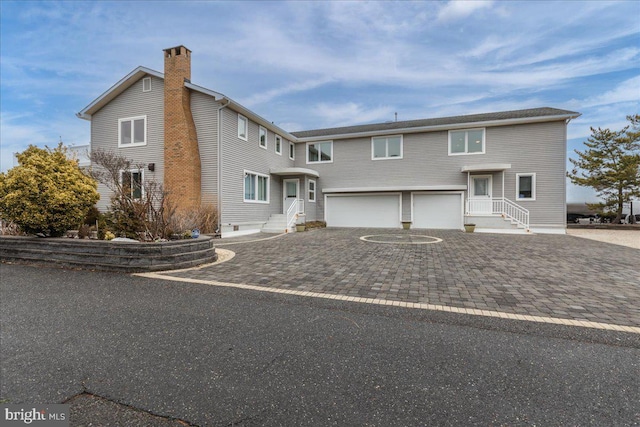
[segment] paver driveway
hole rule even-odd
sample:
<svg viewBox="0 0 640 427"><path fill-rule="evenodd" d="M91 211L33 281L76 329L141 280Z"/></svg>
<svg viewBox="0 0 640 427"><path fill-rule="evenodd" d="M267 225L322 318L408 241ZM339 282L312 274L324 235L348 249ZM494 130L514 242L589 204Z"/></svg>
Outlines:
<svg viewBox="0 0 640 427"><path fill-rule="evenodd" d="M319 229L261 241L247 242L220 241L220 246L235 252L236 256L228 262L189 271L166 273L171 276L361 297L498 311L510 313L607 323L628 326L640 326L640 250L563 235L498 235L435 230L327 229ZM381 239L405 243L413 235L438 237L442 242L429 244L390 244L367 242L359 238L368 235L383 235Z"/></svg>

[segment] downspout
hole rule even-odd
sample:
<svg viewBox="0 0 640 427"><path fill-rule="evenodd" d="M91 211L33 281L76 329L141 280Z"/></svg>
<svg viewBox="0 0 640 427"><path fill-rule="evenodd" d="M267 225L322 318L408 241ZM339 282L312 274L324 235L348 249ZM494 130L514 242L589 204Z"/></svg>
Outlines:
<svg viewBox="0 0 640 427"><path fill-rule="evenodd" d="M222 234L222 224L221 220L222 216L222 184L221 186L222 173L221 169L222 165L221 157L222 151L221 147L222 145L222 123L223 125L222 115L221 111L229 105L231 101L230 99L226 99L226 103L220 106L217 111L218 117L218 128L217 161L217 199L218 221L218 230L221 236Z"/></svg>
<svg viewBox="0 0 640 427"><path fill-rule="evenodd" d="M465 205L465 210L467 215L471 214L470 213L469 207L470 191L470 173L471 172L467 171L467 191Z"/></svg>

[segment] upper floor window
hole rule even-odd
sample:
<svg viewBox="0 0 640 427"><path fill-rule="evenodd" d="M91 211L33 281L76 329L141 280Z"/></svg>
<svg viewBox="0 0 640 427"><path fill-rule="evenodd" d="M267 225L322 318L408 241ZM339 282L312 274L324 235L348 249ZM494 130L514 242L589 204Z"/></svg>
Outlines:
<svg viewBox="0 0 640 427"><path fill-rule="evenodd" d="M279 135L275 135L275 152L280 155L281 155L282 149L282 139Z"/></svg>
<svg viewBox="0 0 640 427"><path fill-rule="evenodd" d="M134 170L124 170L120 172L120 178L123 190L125 195L129 196L133 199L141 199L143 195L143 171L136 169Z"/></svg>
<svg viewBox="0 0 640 427"><path fill-rule="evenodd" d="M147 142L146 137L146 116L137 116L139 117L126 118L118 120L119 127L118 132L118 146L121 148L146 145Z"/></svg>
<svg viewBox="0 0 640 427"><path fill-rule="evenodd" d="M289 157L291 160L295 160L295 146L293 142L289 142Z"/></svg>
<svg viewBox="0 0 640 427"><path fill-rule="evenodd" d="M453 131L449 131L449 155L470 154L485 154L485 129L471 129L473 130Z"/></svg>
<svg viewBox="0 0 640 427"><path fill-rule="evenodd" d="M535 200L536 196L536 178L535 173L523 173L516 175L516 196L517 200Z"/></svg>
<svg viewBox="0 0 640 427"><path fill-rule="evenodd" d="M244 180L244 201L249 202L268 203L269 199L269 177L266 175L245 171Z"/></svg>
<svg viewBox="0 0 640 427"><path fill-rule="evenodd" d="M401 135L397 136L383 137L376 137L372 138L372 160L383 159L401 159L403 155L403 140Z"/></svg>
<svg viewBox="0 0 640 427"><path fill-rule="evenodd" d="M238 138L242 139L246 141L247 141L248 137L247 138L248 132L248 122L247 118L239 114L238 115Z"/></svg>
<svg viewBox="0 0 640 427"><path fill-rule="evenodd" d="M142 79L143 87L143 92L150 92L151 90L151 79L150 77L146 77Z"/></svg>
<svg viewBox="0 0 640 427"><path fill-rule="evenodd" d="M333 161L333 141L326 141L328 142L307 143L307 163L329 163Z"/></svg>
<svg viewBox="0 0 640 427"><path fill-rule="evenodd" d="M267 131L264 127L260 126L259 129L259 143L260 147L267 149Z"/></svg>

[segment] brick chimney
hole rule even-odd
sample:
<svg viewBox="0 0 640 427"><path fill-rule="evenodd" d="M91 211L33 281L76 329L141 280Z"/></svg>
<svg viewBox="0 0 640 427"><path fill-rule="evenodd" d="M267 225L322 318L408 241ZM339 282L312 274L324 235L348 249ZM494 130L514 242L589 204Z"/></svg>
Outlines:
<svg viewBox="0 0 640 427"><path fill-rule="evenodd" d="M169 199L179 211L199 207L201 198L201 164L196 130L190 106L190 91L184 85L185 81L190 81L191 75L191 51L181 45L173 48L164 49L164 186L169 194Z"/></svg>

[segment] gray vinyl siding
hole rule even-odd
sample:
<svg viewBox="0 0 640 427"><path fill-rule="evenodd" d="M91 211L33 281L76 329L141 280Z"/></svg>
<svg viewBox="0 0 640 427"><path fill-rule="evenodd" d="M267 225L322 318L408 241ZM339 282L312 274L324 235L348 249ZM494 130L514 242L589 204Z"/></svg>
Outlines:
<svg viewBox="0 0 640 427"><path fill-rule="evenodd" d="M150 172L145 166L144 175L145 181L154 180L162 184L164 173L164 152L163 148L164 132L163 80L152 76L152 90L148 92L142 92L142 78L98 111L91 116L91 150L94 151L99 149L116 152L131 160L133 164L142 164L155 163L155 172ZM118 119L147 115L147 144L143 146L124 148L118 148ZM97 205L100 210L104 210L109 206L111 194L106 187L100 185L99 190L101 198Z"/></svg>
<svg viewBox="0 0 640 427"><path fill-rule="evenodd" d="M271 214L282 213L282 179L289 178L270 175L270 169L275 168L292 167L294 162L289 159L288 153L285 149L289 141L283 137L283 147L282 154L278 155L275 151L275 135L271 130L267 130L267 149L260 147L258 141L259 125L249 119L248 132L248 140L244 141L237 136L237 127L238 113L228 107L222 110L221 175L222 204L221 221L222 225L232 225L245 222L266 222ZM269 203L252 203L244 201L244 176L245 170L269 176ZM291 178L300 179L301 190L304 183L304 177L296 176Z"/></svg>
<svg viewBox="0 0 640 427"><path fill-rule="evenodd" d="M322 188L341 188L467 185L467 174L460 171L464 165L495 163L510 163L512 168L505 172L505 197L530 210L530 224L547 225L564 225L566 125L563 120L555 122L493 127L486 128L485 145L485 154L449 156L448 151L448 131L441 131L403 135L403 159L371 160L371 137L333 140L333 163L306 163L306 144L299 143L296 152L296 165L319 171L318 190L322 195ZM515 181L517 173L536 173L536 201L517 201L515 195ZM502 196L502 173L493 173L493 196ZM403 197L403 220L410 219L410 203ZM316 214L319 219L324 218L323 206L318 205Z"/></svg>
<svg viewBox="0 0 640 427"><path fill-rule="evenodd" d="M191 110L196 128L201 164L201 191L202 203L207 204L212 204L217 207L218 189L218 113L219 103L214 101L212 97L192 90L191 95Z"/></svg>

